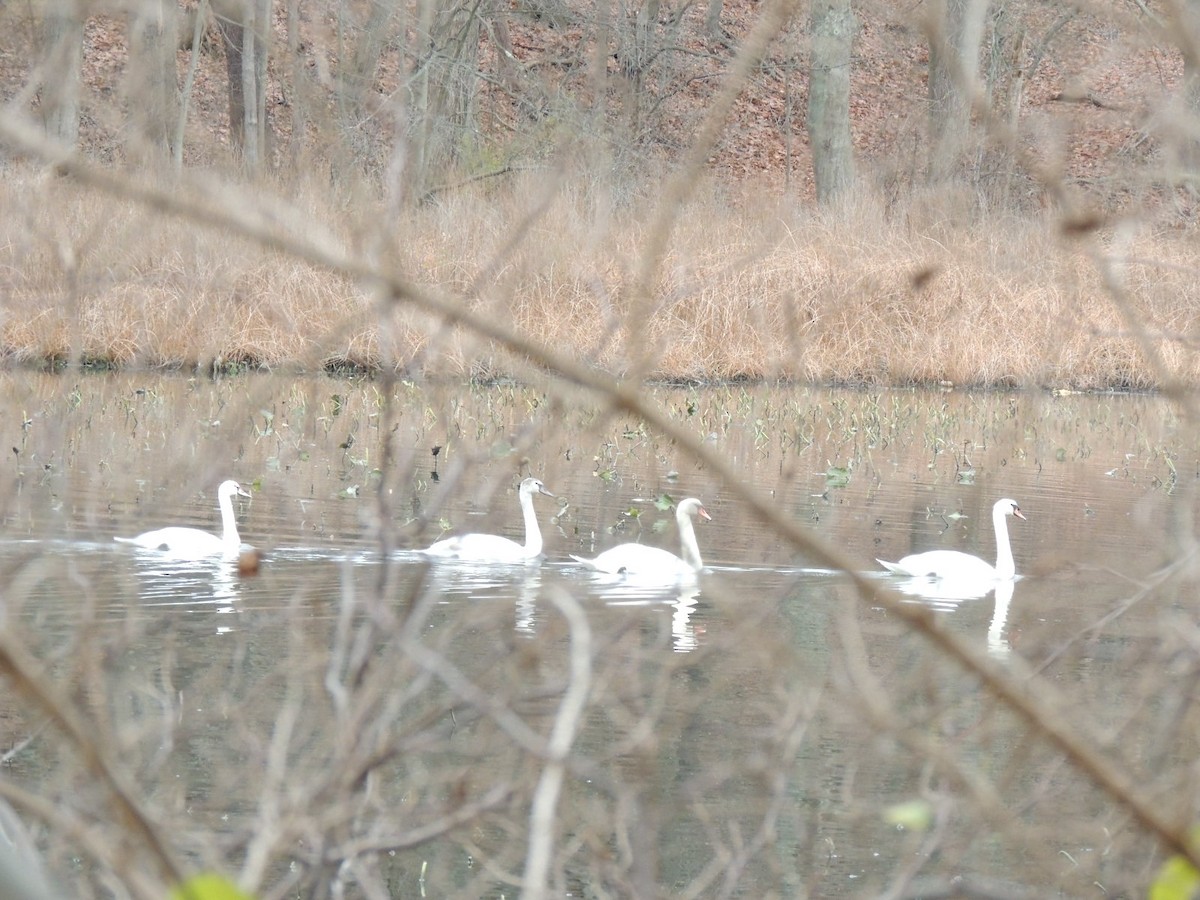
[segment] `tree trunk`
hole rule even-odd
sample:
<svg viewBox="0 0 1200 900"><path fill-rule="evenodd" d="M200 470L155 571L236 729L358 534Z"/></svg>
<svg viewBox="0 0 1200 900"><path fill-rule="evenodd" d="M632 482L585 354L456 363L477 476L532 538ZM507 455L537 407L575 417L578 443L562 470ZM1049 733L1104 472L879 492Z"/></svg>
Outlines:
<svg viewBox="0 0 1200 900"><path fill-rule="evenodd" d="M244 120L242 132L243 136L243 162L249 171L257 170L261 162L260 151L260 131L259 124L257 68L255 64L257 52L257 21L255 0L247 0L242 31L241 77Z"/></svg>
<svg viewBox="0 0 1200 900"><path fill-rule="evenodd" d="M376 83L382 56L394 39L403 32L404 6L395 0L371 0L365 20L361 19L359 7L349 4L340 5L338 13L338 41L348 48L337 71L337 133L333 138L344 147L347 161L366 167L376 163L387 153L382 144L393 136L383 123L387 117L380 115L384 99L377 93Z"/></svg>
<svg viewBox="0 0 1200 900"><path fill-rule="evenodd" d="M304 62L300 53L301 30L300 19L300 0L287 0L287 51L289 63L290 89L287 99L287 104L291 114L290 138L288 150L293 169L299 163L304 145L308 121L308 93Z"/></svg>
<svg viewBox="0 0 1200 900"><path fill-rule="evenodd" d="M483 11L486 20L490 25L490 33L495 42L497 62L497 75L504 88L516 95L520 85L511 36L507 17L508 13L507 4L498 0L488 0Z"/></svg>
<svg viewBox="0 0 1200 900"><path fill-rule="evenodd" d="M1180 119L1186 124L1179 129L1178 146L1179 181L1193 197L1200 195L1200 141L1195 136L1197 127L1200 122L1200 0L1186 0L1177 9L1178 16L1177 31L1184 64L1184 75L1182 87L1183 114Z"/></svg>
<svg viewBox="0 0 1200 900"><path fill-rule="evenodd" d="M131 13L129 25L130 35L130 57L127 82L127 96L131 122L128 147L132 161L164 161L171 158L179 108L176 65L178 10L175 0L146 0Z"/></svg>
<svg viewBox="0 0 1200 900"><path fill-rule="evenodd" d="M723 36L721 24L721 17L723 6L722 0L708 0L706 15L706 28L711 38L717 38Z"/></svg>
<svg viewBox="0 0 1200 900"><path fill-rule="evenodd" d="M989 0L942 0L930 9L930 59L928 80L930 155L928 175L931 184L948 181L961 171L970 136L971 98L978 83L979 55Z"/></svg>
<svg viewBox="0 0 1200 900"><path fill-rule="evenodd" d="M46 6L43 22L44 45L47 49L46 71L49 75L42 84L41 105L44 126L48 137L73 147L77 146L79 135L79 103L82 70L84 13L77 0L49 0Z"/></svg>
<svg viewBox="0 0 1200 900"><path fill-rule="evenodd" d="M241 150L243 162L249 170L254 171L268 158L272 143L266 104L266 90L268 51L267 42L270 23L270 0L244 0L240 3L229 0L214 0L213 5L225 50L229 101L229 121L232 146Z"/></svg>
<svg viewBox="0 0 1200 900"><path fill-rule="evenodd" d="M244 145L245 102L243 79L243 26L240 19L232 19L218 12L217 20L226 58L226 66L228 101L228 117L231 145L239 149Z"/></svg>
<svg viewBox="0 0 1200 900"><path fill-rule="evenodd" d="M480 22L472 2L444 6L438 5L422 13L424 53L415 66L413 79L410 84L412 124L410 130L413 145L410 196L422 198L457 160L475 138L475 117L478 87L480 81L479 64Z"/></svg>
<svg viewBox="0 0 1200 900"><path fill-rule="evenodd" d="M626 142L632 144L639 142L643 136L643 105L653 102L652 91L647 89L650 80L651 70L658 58L662 43L658 32L660 4L657 0L646 0L627 16L617 19L614 34L615 43L614 55L621 78L619 82Z"/></svg>
<svg viewBox="0 0 1200 900"><path fill-rule="evenodd" d="M856 22L849 0L813 0L810 24L811 50L807 128L812 155L817 201L823 205L830 202L853 187L855 174L850 117L851 52Z"/></svg>
<svg viewBox="0 0 1200 900"><path fill-rule="evenodd" d="M358 107L363 108L366 100L372 93L382 54L394 37L394 22L399 11L396 0L373 0L366 23L362 27L352 53L352 67L346 75L350 76L351 95Z"/></svg>

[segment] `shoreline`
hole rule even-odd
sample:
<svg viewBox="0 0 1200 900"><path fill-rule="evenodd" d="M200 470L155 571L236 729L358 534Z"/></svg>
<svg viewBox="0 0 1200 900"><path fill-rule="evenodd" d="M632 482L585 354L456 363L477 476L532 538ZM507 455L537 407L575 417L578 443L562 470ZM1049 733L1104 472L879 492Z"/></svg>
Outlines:
<svg viewBox="0 0 1200 900"><path fill-rule="evenodd" d="M717 390L744 387L776 389L807 389L864 393L875 391L930 393L1019 394L1038 393L1056 397L1077 396L1165 396L1162 387L1097 386L1084 388L1060 385L980 384L939 382L815 381L781 378L725 378L721 379L646 377L639 384L650 390ZM0 375L12 376L21 374L63 376L77 374L89 377L142 374L160 377L197 378L212 381L261 377L279 377L374 382L384 379L383 369L353 366L318 369L306 369L284 363L276 366L233 364L220 368L192 363L152 366L114 364L103 361L72 363L62 359L17 361L0 357ZM482 389L508 387L536 389L538 381L549 376L544 371L533 377L523 377L517 374L482 377L445 375L396 371L391 377L399 381L419 383L441 387L456 385Z"/></svg>

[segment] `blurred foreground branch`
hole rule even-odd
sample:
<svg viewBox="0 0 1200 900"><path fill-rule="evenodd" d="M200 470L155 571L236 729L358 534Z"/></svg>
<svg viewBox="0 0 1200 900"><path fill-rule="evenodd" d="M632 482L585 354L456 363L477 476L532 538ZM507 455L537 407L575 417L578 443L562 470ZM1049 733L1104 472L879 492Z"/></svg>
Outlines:
<svg viewBox="0 0 1200 900"><path fill-rule="evenodd" d="M165 836L144 810L131 785L127 783L124 771L106 752L76 706L65 698L56 695L52 689L53 682L24 651L7 635L0 635L0 668L15 690L36 709L48 716L78 754L87 769L109 792L119 820L124 822L130 834L138 837L148 851L161 876L169 886L183 883L182 871L164 840ZM111 853L108 860L118 867L123 858L130 871L122 872L125 877L137 872L137 867L126 853ZM142 879L130 877L129 884L139 884Z"/></svg>
<svg viewBox="0 0 1200 900"><path fill-rule="evenodd" d="M731 463L673 421L666 411L648 402L640 383L618 379L506 325L499 317L475 311L464 300L425 288L403 274L349 250L331 237L313 238L288 231L266 203L248 203L244 191L192 181L168 187L149 186L83 160L67 149L47 140L32 123L12 115L0 116L0 138L17 151L40 158L80 184L202 226L232 231L260 245L359 281L401 304L408 304L498 343L556 375L565 384L581 387L612 408L634 414L719 478L725 490L796 551L821 564L847 573L865 602L878 605L928 639L941 652L978 677L996 695L1167 846L1200 865L1200 854L1190 844L1185 830L1136 789L1138 774L1095 749L1103 745L1072 717L1053 686L1033 676L1015 661L1001 668L942 627L928 608L909 603L862 573L864 566L806 529L742 479ZM547 750L540 737L508 710L491 703L485 692L454 672L436 653L412 639L402 647L417 663L435 672L455 694L487 713L520 746L546 758L534 810L525 884L535 895L546 887L550 849L539 835L555 804L562 777L562 756L574 732L577 707L587 689L586 653L572 650L572 676ZM164 875L177 878L178 872L159 836L124 790L118 774L67 708L43 689L39 674L13 648L0 646L0 665L37 707L52 715L94 771L111 788L124 816L149 845ZM674 212L664 208L638 284L650 285ZM716 127L704 130L691 158L700 160L720 132ZM586 635L567 607L559 606L571 624L572 641L586 642ZM667 196L677 210L690 169Z"/></svg>

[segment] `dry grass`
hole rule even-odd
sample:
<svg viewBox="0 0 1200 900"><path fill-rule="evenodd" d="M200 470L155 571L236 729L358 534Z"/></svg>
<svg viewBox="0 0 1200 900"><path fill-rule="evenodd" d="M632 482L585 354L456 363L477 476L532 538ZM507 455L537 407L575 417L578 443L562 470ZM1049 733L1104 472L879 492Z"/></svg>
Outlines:
<svg viewBox="0 0 1200 900"><path fill-rule="evenodd" d="M674 379L782 378L806 381L1149 388L1163 380L1142 354L1133 326L1142 328L1173 377L1194 384L1200 375L1193 344L1200 333L1196 249L1187 236L1124 223L1100 239L1101 252L1120 260L1131 315L1122 316L1100 279L1094 254L1062 234L1055 219L982 221L953 228L911 224L927 215L886 212L867 201L835 213L803 211L748 195L735 202L705 192L680 212L651 298L633 296L640 249L646 245L645 207L596 200L607 193L595 184L587 191L533 184L465 191L404 216L390 234L377 226L384 212L303 191L293 206L294 228L314 220L352 244L378 243L377 252L413 280L504 319L549 345L564 347L617 373L649 355L651 376ZM368 288L213 231L198 231L125 203L77 192L68 184L21 172L0 184L0 202L13 212L1 226L0 289L6 298L0 329L3 356L19 361L74 360L156 367L231 365L394 367L440 375L493 377L520 374L521 362L403 306L382 315Z"/></svg>

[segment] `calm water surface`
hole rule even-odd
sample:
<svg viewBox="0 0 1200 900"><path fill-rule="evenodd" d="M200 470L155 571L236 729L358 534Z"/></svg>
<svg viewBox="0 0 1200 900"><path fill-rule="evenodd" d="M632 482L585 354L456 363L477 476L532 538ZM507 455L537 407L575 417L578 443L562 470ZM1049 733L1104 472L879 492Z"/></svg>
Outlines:
<svg viewBox="0 0 1200 900"><path fill-rule="evenodd" d="M522 871L529 762L506 729L463 698L441 668L397 662L405 622L443 664L545 735L558 711L572 637L555 602L577 601L590 625L591 689L560 806L559 885L571 895L901 896L961 874L1069 897L1143 889L1162 856L1124 813L963 673L881 607L861 600L849 579L792 550L695 461L626 418L515 388L430 388L279 378L211 382L149 376L5 376L2 398L5 465L0 542L5 624L65 686L88 693L161 821L181 815L199 835L178 840L186 857L237 872L243 857L218 835L254 832L264 794L244 776L269 770L271 740L288 721L291 796L339 764L338 742L387 715L403 751L337 833L372 836L412 828L504 781L516 799L413 849L390 850L347 881L376 879L396 896L514 896L504 874ZM1159 398L758 389L658 390L654 396L786 513L873 574L876 560L944 546L995 559L988 510L999 496L1017 498L1029 521L1011 523L1020 582L971 600L912 596L985 657L1039 675L1066 699L1063 714L1086 727L1163 802L1193 816L1188 767L1197 747L1189 702L1177 687L1197 666L1193 525L1196 434ZM708 571L684 589L601 583L569 560L631 539L679 550L667 499L701 496L713 520L697 527ZM242 538L265 554L256 578L221 563L185 564L115 545L111 537L176 523L216 529L215 484L228 476L253 485L253 498L236 506ZM547 558L531 570L426 565L415 550L452 531L487 530L522 539L514 485L526 471L541 476L558 499L536 498ZM54 793L79 778L45 734L12 755L9 778ZM357 660L373 654L398 668L376 686L370 668L355 685L379 692L375 714L353 721L342 698ZM10 697L4 720L8 747L27 740L40 719ZM922 827L897 816L897 808L918 809Z"/></svg>

